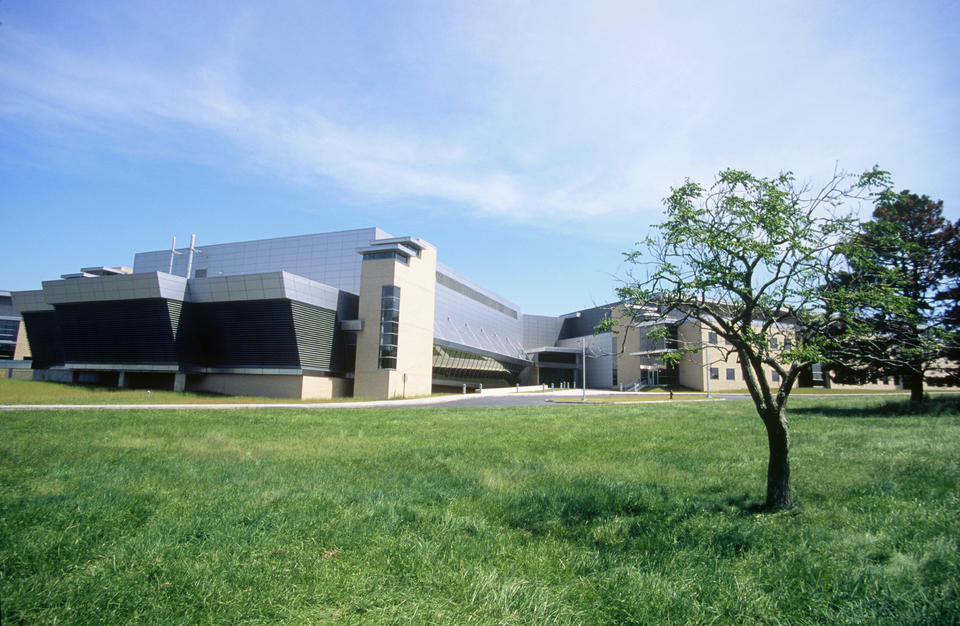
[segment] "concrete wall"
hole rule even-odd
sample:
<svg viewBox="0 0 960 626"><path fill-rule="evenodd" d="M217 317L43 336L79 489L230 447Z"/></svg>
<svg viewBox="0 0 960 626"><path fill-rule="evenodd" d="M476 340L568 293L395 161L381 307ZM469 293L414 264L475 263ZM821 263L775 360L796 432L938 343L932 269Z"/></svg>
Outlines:
<svg viewBox="0 0 960 626"><path fill-rule="evenodd" d="M21 320L19 327L13 357L14 360L23 360L31 358L32 355L27 337L25 324Z"/></svg>
<svg viewBox="0 0 960 626"><path fill-rule="evenodd" d="M52 369L40 369L38 370L31 370L32 374L32 380L65 383L74 383L74 372L70 370Z"/></svg>
<svg viewBox="0 0 960 626"><path fill-rule="evenodd" d="M359 317L363 324L363 330L358 333L354 393L356 397L383 399L429 395L432 389L432 373L436 276L436 249L427 243L418 257L410 257L408 265L396 259L369 259L363 261L359 306ZM382 288L385 284L400 287L397 357L397 369L379 369L380 311Z"/></svg>
<svg viewBox="0 0 960 626"><path fill-rule="evenodd" d="M681 358L678 369L678 384L696 390L704 390L706 385L704 374L705 360L706 354L702 352L693 354L686 354ZM678 340L681 346L686 346L703 341L703 336L699 331L699 324L688 322L680 325L678 332Z"/></svg>
<svg viewBox="0 0 960 626"><path fill-rule="evenodd" d="M203 374L188 376L186 391L218 393L225 395L238 395L277 398L306 399L326 399L349 396L352 385L350 380L340 378L274 374Z"/></svg>
<svg viewBox="0 0 960 626"><path fill-rule="evenodd" d="M353 380L335 377L318 377L304 376L302 379L302 388L301 399L324 399L348 397L352 396L353 386Z"/></svg>
<svg viewBox="0 0 960 626"><path fill-rule="evenodd" d="M717 336L715 344L710 343L710 330L698 322L690 321L680 326L678 337L681 343L691 344L698 343L705 346L701 353L685 355L681 360L679 371L679 383L692 389L704 391L707 389L707 379L709 368L717 368L718 377L709 381L710 391L729 391L746 389L746 383L743 377L739 355L732 351L732 346L728 345L723 338ZM783 351L786 339L791 338L792 330L778 330L769 334L777 339L777 346L773 351ZM764 376L769 385L774 388L778 387L782 381L773 379L774 369L769 366L763 366ZM728 379L728 370L733 370L733 379Z"/></svg>
<svg viewBox="0 0 960 626"><path fill-rule="evenodd" d="M301 376L295 375L228 374L202 374L188 377L186 391L216 393L226 395L239 395L278 398L301 398Z"/></svg>
<svg viewBox="0 0 960 626"><path fill-rule="evenodd" d="M618 314L618 334L613 336L614 350L617 354L618 382L628 385L640 378L642 373L653 368L659 368L663 365L658 359L650 357L631 356L631 354L641 350L641 343L651 328L639 328L631 326L623 316Z"/></svg>
<svg viewBox="0 0 960 626"><path fill-rule="evenodd" d="M6 378L18 380L34 380L34 370L27 368L5 368L1 371L4 373Z"/></svg>

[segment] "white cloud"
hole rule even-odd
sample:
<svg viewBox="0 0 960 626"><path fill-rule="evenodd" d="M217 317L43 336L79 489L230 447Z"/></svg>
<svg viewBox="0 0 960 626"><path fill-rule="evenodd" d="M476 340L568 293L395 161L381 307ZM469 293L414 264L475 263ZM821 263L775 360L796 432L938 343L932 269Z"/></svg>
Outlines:
<svg viewBox="0 0 960 626"><path fill-rule="evenodd" d="M249 8L196 49L203 62L191 66L189 50L168 66L66 47L5 25L0 47L0 116L56 120L57 124L97 133L117 149L124 149L127 132L154 134L158 144L187 128L232 146L231 153L203 156L230 168L235 160L301 182L318 185L327 180L374 199L421 195L505 220L552 220L587 222L601 217L650 220L660 209L660 199L686 176L706 182L723 166L745 167L767 175L789 167L802 176L827 174L836 160L849 169L866 167L899 149L886 137L932 136L946 125L948 136L957 137L956 100L925 110L920 119L902 118L929 81L943 78L936 70L910 77L900 66L877 72L874 51L900 39L890 35L873 42L861 32L853 43L834 40L827 7L708 7L666 8L629 2L590 4L459 4L436 10L436 21L402 33L370 64L392 58L407 84L410 102L396 103L396 115L378 101L396 94L376 82L389 77L386 70L349 89L317 73L316 84L266 85L252 80L249 59L283 44L283 32L263 38L264 21ZM301 41L276 58L288 61L306 45ZM269 58L259 72L287 69ZM292 74L303 82L313 58Z"/></svg>

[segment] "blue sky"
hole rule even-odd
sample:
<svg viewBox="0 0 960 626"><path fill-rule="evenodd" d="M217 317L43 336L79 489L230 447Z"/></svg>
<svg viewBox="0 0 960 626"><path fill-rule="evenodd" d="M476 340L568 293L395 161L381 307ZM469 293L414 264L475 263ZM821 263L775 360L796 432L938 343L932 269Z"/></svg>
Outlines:
<svg viewBox="0 0 960 626"><path fill-rule="evenodd" d="M558 314L612 299L622 256L661 219L662 198L687 177L708 183L719 169L736 166L769 176L786 169L813 183L825 181L837 166L855 172L878 164L892 173L896 186L943 199L950 219L960 218L960 2L455 2L202 1L184 2L1 0L0 5L0 209L6 234L0 254L0 289L39 289L40 282L89 265L132 265L133 252L168 248L172 236L208 244L378 225L394 235L418 235L438 246L441 261L516 302L527 313Z"/></svg>

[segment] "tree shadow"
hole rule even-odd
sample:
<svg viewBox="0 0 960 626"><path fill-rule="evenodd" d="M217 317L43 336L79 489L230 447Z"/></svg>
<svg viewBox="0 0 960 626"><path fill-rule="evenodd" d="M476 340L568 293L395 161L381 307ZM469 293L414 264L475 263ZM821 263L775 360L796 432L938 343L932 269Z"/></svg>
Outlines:
<svg viewBox="0 0 960 626"><path fill-rule="evenodd" d="M766 513L774 513L781 512L781 509L772 508L767 506L764 499L754 495L744 494L743 495L726 498L723 505L718 504L715 508L716 511L721 511L734 512L744 516Z"/></svg>
<svg viewBox="0 0 960 626"><path fill-rule="evenodd" d="M960 415L960 396L953 396L941 398L935 398L927 396L922 403L912 403L909 399L899 400L891 400L879 405L857 406L822 404L815 406L791 406L788 412L792 415L812 415L839 418L856 418L871 417L892 418L908 416L922 416L931 417Z"/></svg>
<svg viewBox="0 0 960 626"><path fill-rule="evenodd" d="M530 536L562 537L573 542L586 543L614 551L651 550L670 551L684 546L697 545L713 551L740 554L752 546L748 519L759 515L785 513L767 508L762 497L745 493L736 495L686 495L672 492L660 484L579 479L545 484L521 491L501 494L493 510L500 523ZM680 542L676 546L665 543L667 537Z"/></svg>

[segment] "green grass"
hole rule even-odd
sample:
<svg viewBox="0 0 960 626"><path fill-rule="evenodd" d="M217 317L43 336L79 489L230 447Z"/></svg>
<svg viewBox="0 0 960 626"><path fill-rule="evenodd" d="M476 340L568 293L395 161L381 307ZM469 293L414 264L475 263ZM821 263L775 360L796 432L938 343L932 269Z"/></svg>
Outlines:
<svg viewBox="0 0 960 626"><path fill-rule="evenodd" d="M761 513L767 444L759 420L747 402L480 409L149 411L28 411L0 413L0 616L2 623L225 623L252 622L319 623L764 623L956 623L960 618L960 419L955 401L941 402L918 414L875 398L803 399L791 403L795 510L778 514Z"/></svg>
<svg viewBox="0 0 960 626"><path fill-rule="evenodd" d="M28 381L12 379L0 379L0 404L105 404L202 404L239 403L282 403L353 402L369 400L369 398L337 398L333 400L274 398L247 396L229 396L211 393L178 392L158 390L151 390L149 396L146 389L121 389L114 387L69 384L40 381Z"/></svg>

